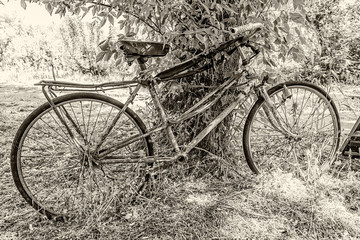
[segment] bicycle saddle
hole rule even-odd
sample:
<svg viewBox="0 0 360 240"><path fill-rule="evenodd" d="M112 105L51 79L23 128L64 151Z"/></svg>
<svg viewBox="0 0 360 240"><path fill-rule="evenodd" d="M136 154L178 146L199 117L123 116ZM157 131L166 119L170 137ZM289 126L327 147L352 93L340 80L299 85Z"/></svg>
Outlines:
<svg viewBox="0 0 360 240"><path fill-rule="evenodd" d="M130 40L126 40L120 39L122 40L118 40L121 45L120 49L124 51L126 55L138 55L144 57L159 57L164 56L169 52L170 46L166 44L160 42L140 41Z"/></svg>

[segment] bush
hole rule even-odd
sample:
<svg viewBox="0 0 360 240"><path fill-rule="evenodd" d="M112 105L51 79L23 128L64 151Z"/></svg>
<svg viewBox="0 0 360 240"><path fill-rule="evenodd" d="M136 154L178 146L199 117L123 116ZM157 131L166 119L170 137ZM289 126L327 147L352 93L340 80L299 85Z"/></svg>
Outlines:
<svg viewBox="0 0 360 240"><path fill-rule="evenodd" d="M74 17L66 17L66 18L60 29L62 40L63 40L65 61L68 62L69 67L74 71L78 71L84 74L89 73L93 75L99 75L103 76L108 74L107 70L108 68L106 64L102 63L96 63L97 46L99 42L101 35L99 30L95 23L85 23L81 22L78 18Z"/></svg>
<svg viewBox="0 0 360 240"><path fill-rule="evenodd" d="M305 64L300 77L312 81L318 81L322 83L328 83L333 81L351 83L356 83L360 76L359 61L360 34L358 32L360 14L359 13L360 5L357 1L350 5L345 5L344 1L339 0L335 1L326 0L321 2L310 2L307 6L307 17L317 33L321 50L319 53L313 53L313 57L308 58L308 60Z"/></svg>

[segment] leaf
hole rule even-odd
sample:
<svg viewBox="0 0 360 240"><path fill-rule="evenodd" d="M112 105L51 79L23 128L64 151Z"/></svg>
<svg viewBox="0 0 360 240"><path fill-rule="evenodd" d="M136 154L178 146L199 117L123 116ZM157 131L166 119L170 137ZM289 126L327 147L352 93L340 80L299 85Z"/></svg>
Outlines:
<svg viewBox="0 0 360 240"><path fill-rule="evenodd" d="M304 22L304 16L302 14L298 13L290 13L290 16L291 20L297 23L303 24Z"/></svg>
<svg viewBox="0 0 360 240"><path fill-rule="evenodd" d="M108 15L108 19L112 26L113 24L114 26L114 19L112 15Z"/></svg>
<svg viewBox="0 0 360 240"><path fill-rule="evenodd" d="M104 61L109 61L109 60L113 54L113 52L106 52L106 53L103 58Z"/></svg>
<svg viewBox="0 0 360 240"><path fill-rule="evenodd" d="M126 37L132 37L136 35L136 33L134 32L128 32L126 35Z"/></svg>
<svg viewBox="0 0 360 240"><path fill-rule="evenodd" d="M300 62L300 60L298 56L298 54L294 53L293 54L293 58L296 62Z"/></svg>
<svg viewBox="0 0 360 240"><path fill-rule="evenodd" d="M299 35L300 42L304 45L308 44L307 43L304 37L300 36Z"/></svg>
<svg viewBox="0 0 360 240"><path fill-rule="evenodd" d="M117 52L114 53L114 58L115 60L118 59L119 55L119 53Z"/></svg>
<svg viewBox="0 0 360 240"><path fill-rule="evenodd" d="M108 50L110 46L109 45L109 39L107 39L103 41L98 44L99 48L103 51L107 51Z"/></svg>
<svg viewBox="0 0 360 240"><path fill-rule="evenodd" d="M26 0L21 0L21 2L20 3L22 8L25 9L26 9L27 5L25 1Z"/></svg>
<svg viewBox="0 0 360 240"><path fill-rule="evenodd" d="M55 12L55 14L58 14L62 12L64 10L61 8L59 6Z"/></svg>
<svg viewBox="0 0 360 240"><path fill-rule="evenodd" d="M94 6L92 10L92 15L95 16L97 11L97 6Z"/></svg>
<svg viewBox="0 0 360 240"><path fill-rule="evenodd" d="M86 16L90 9L91 8L81 7L82 11L84 12L81 18L82 19Z"/></svg>
<svg viewBox="0 0 360 240"><path fill-rule="evenodd" d="M284 55L281 53L278 55L278 58L282 60L284 62L286 60Z"/></svg>
<svg viewBox="0 0 360 240"><path fill-rule="evenodd" d="M122 30L123 29L125 25L125 21L123 20L121 20L117 23L119 23L119 30Z"/></svg>
<svg viewBox="0 0 360 240"><path fill-rule="evenodd" d="M52 15L53 9L53 5L50 3L48 3L48 5L47 3L45 7L46 9L49 13L51 15Z"/></svg>
<svg viewBox="0 0 360 240"><path fill-rule="evenodd" d="M115 65L117 66L121 64L123 60L123 58L118 58L116 61Z"/></svg>
<svg viewBox="0 0 360 240"><path fill-rule="evenodd" d="M277 67L277 64L270 58L269 57L269 62L275 67Z"/></svg>
<svg viewBox="0 0 360 240"><path fill-rule="evenodd" d="M293 0L293 5L294 9L301 8L304 6L304 0Z"/></svg>
<svg viewBox="0 0 360 240"><path fill-rule="evenodd" d="M104 17L101 21L99 25L99 28L101 28L105 25L107 18Z"/></svg>
<svg viewBox="0 0 360 240"><path fill-rule="evenodd" d="M264 64L269 66L272 67L271 63L264 57L263 58L263 62Z"/></svg>
<svg viewBox="0 0 360 240"><path fill-rule="evenodd" d="M101 61L104 57L106 53L107 52L99 52L101 53L97 54L96 58L96 62L97 62Z"/></svg>
<svg viewBox="0 0 360 240"><path fill-rule="evenodd" d="M287 33L291 30L290 29L289 24L285 22L284 24L284 28Z"/></svg>
<svg viewBox="0 0 360 240"><path fill-rule="evenodd" d="M125 30L124 28L125 34L128 38L127 34L128 35L129 32L130 34L131 26L129 25L125 25Z"/></svg>
<svg viewBox="0 0 360 240"><path fill-rule="evenodd" d="M313 66L315 63L315 57L313 51L310 55L310 61Z"/></svg>
<svg viewBox="0 0 360 240"><path fill-rule="evenodd" d="M274 42L275 44L280 45L281 43L281 39L277 38Z"/></svg>
<svg viewBox="0 0 360 240"><path fill-rule="evenodd" d="M103 17L107 15L108 14L104 11L101 12L97 14L97 15L101 17Z"/></svg>

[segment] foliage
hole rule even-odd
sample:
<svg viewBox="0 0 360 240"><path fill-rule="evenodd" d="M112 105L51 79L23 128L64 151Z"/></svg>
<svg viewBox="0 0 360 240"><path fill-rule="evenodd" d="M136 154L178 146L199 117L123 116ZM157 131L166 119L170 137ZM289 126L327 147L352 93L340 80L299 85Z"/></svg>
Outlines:
<svg viewBox="0 0 360 240"><path fill-rule="evenodd" d="M359 53L360 35L358 31L360 25L359 18L360 3L356 1L350 5L346 5L346 1L338 0L336 1L328 0L326 1L308 1L306 5L307 13L307 18L312 25L317 35L319 42L320 48L317 52L313 53L313 57L308 59L302 72L302 77L314 81L319 81L324 83L328 83L332 81L343 82L356 83L360 76L359 61L360 51Z"/></svg>
<svg viewBox="0 0 360 240"><path fill-rule="evenodd" d="M23 24L21 20L11 16L4 15L0 21L2 32L0 39L0 59L1 67L4 68L14 66L19 69L23 69L29 67L39 70L47 67L52 61L54 55L59 55L60 53L57 46L60 43L55 38L49 39L45 32L53 31L52 26L45 29L37 28Z"/></svg>
<svg viewBox="0 0 360 240"><path fill-rule="evenodd" d="M95 24L83 23L76 17L66 17L61 23L47 26L39 26L29 25L21 19L8 14L4 14L0 16L0 28L2 32L0 39L0 68L4 71L28 71L46 72L51 73L51 66L60 71L67 74L76 72L97 75L107 75L109 72L109 68L113 66L112 62L108 63L95 63L95 57L98 51L97 45L102 32Z"/></svg>
<svg viewBox="0 0 360 240"><path fill-rule="evenodd" d="M101 35L99 30L96 24L83 23L76 17L66 17L65 20L60 29L61 35L64 45L64 55L68 62L71 69L85 74L89 73L93 75L103 75L107 74L107 66L104 64L94 62L97 51L96 47L99 42L99 39Z"/></svg>
<svg viewBox="0 0 360 240"><path fill-rule="evenodd" d="M291 22L305 24L304 0L296 0L292 1L282 0L231 1L209 0L204 1L194 0L180 0L174 1L164 0L160 1L152 0L143 0L121 1L114 0L92 1L84 0L73 3L73 1L48 1L36 0L31 2L43 3L50 14L55 13L64 16L68 12L84 16L91 13L101 28L107 22L113 25L119 25L120 30L123 30L126 36L132 36L136 35L151 40L156 40L171 43L173 56L179 61L211 46L217 45L229 37L229 29L249 22L263 22L268 30L263 33L262 43L265 49L271 49L273 40L281 46L279 50L285 56L289 54L286 42L293 37L289 31ZM264 63L273 66L266 52L263 51ZM291 47L290 52L298 52L298 47ZM26 0L21 0L22 7L26 7Z"/></svg>

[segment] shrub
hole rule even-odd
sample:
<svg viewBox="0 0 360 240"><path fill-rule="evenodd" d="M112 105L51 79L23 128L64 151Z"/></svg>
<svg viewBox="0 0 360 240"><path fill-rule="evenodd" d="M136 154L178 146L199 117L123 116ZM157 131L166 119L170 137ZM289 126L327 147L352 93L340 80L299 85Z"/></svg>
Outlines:
<svg viewBox="0 0 360 240"><path fill-rule="evenodd" d="M63 41L64 49L64 57L67 64L72 70L80 72L84 74L89 73L93 75L99 75L103 76L108 74L107 70L108 68L106 64L102 63L96 63L97 45L98 45L101 34L96 24L85 23L81 22L79 18L75 17L66 17L64 22L61 27L61 37Z"/></svg>

